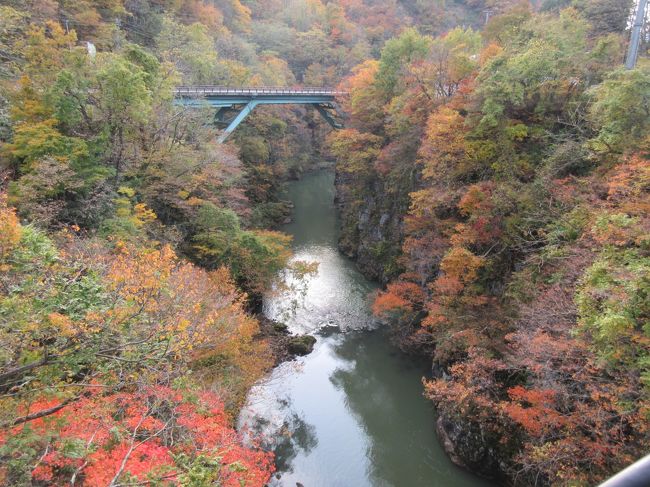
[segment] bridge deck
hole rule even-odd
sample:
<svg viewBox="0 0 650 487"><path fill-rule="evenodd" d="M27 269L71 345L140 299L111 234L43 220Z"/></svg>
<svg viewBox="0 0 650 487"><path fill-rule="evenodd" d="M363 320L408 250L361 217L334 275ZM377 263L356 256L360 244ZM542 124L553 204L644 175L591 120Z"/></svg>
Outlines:
<svg viewBox="0 0 650 487"><path fill-rule="evenodd" d="M222 96L261 96L265 95L288 96L303 96L307 95L326 96L343 96L347 94L346 92L328 88L308 87L310 88L272 87L239 88L215 86L209 86L180 86L175 89L175 95L178 97L199 97Z"/></svg>

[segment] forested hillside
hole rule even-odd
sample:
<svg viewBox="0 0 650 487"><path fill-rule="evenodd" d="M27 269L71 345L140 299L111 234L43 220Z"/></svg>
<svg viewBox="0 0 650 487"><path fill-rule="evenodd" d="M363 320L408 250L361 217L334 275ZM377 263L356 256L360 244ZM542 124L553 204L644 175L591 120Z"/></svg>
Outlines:
<svg viewBox="0 0 650 487"><path fill-rule="evenodd" d="M492 18L481 32L460 26L434 38L412 28L387 41L379 59L360 64L341 85L351 91L347 109L351 116L349 128L331 135L332 150L337 155L338 187L345 226L342 247L372 275L389 282L374 302L374 312L392 325L403 346L433 354L435 379L425 383L426 394L439 407L438 432L454 458L471 469L525 484L592 485L643 455L648 449L650 318L649 202L650 180L650 63L642 58L635 70L623 70L630 2L548 2L538 12L523 4Z"/></svg>
<svg viewBox="0 0 650 487"><path fill-rule="evenodd" d="M291 238L276 229L292 212L282 193L285 182L335 160L337 199L343 224L340 247L368 275L387 285L374 299L373 313L392 328L403 349L432 358L434 378L424 382L424 393L438 406L438 433L454 461L482 475L521 485L592 485L648 452L650 365L650 64L645 43L636 70L623 70L632 1L622 0L99 0L0 0L0 367L0 485L266 485L274 470L273 455L243 441L232 425L248 391L278 361L255 313L282 268L300 277L310 268L291 262ZM174 105L173 90L178 85L337 86L350 94L341 100L347 128L333 133L313 108L259 107L225 144L217 144L212 111Z"/></svg>
<svg viewBox="0 0 650 487"><path fill-rule="evenodd" d="M273 469L271 455L242 447L231 420L251 384L275 361L250 310L289 257L289 237L264 229L287 216L288 209L277 195L283 178L309 164L307 113L272 110L262 113L238 134L239 147L217 145L209 114L172 105L172 89L179 84L288 85L318 69L318 63L295 60L295 67L271 50L275 26L270 26L265 38L255 39L269 18L277 15L283 36L305 33L305 42L323 42L323 55L341 48L338 58L327 59L329 69L352 48L332 34L339 6L329 15L318 2L296 18L285 17L281 5L253 9L262 18L251 19L251 9L235 0L219 2L43 2L0 2L0 54L1 58L0 131L3 194L0 200L0 280L1 394L0 482L6 485L82 483L86 485L123 485L130 482L170 480L193 485L264 485ZM328 80L346 71L343 65ZM300 30L292 25L307 21Z"/></svg>

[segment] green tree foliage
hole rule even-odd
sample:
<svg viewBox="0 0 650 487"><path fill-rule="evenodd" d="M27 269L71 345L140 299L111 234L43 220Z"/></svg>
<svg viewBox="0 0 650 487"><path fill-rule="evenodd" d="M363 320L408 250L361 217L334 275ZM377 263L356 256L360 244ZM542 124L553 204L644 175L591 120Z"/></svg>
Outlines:
<svg viewBox="0 0 650 487"><path fill-rule="evenodd" d="M567 84L572 77L580 76L585 63L584 57L587 23L573 10L564 10L558 20L551 18L534 18L521 28L520 41L525 43L520 48L516 40L511 52L505 52L492 59L481 74L479 92L483 97L481 128L488 130L502 126L506 119L533 113L543 116L543 112L557 108L555 97L563 91L567 91Z"/></svg>
<svg viewBox="0 0 650 487"><path fill-rule="evenodd" d="M236 280L245 290L259 296L269 285L281 269L288 263L289 253L287 249L290 238L277 232L265 231L247 231L241 229L239 219L232 210L218 208L206 202L199 210L196 223L197 231L193 239L193 249L199 263L210 268L217 268L225 265L231 269Z"/></svg>
<svg viewBox="0 0 650 487"><path fill-rule="evenodd" d="M650 130L650 69L646 67L640 67L631 71L619 70L612 72L603 82L591 90L595 100L590 109L591 120L597 131L597 135L591 142L594 149L600 152L612 152L619 153L627 149L634 148Z"/></svg>
<svg viewBox="0 0 650 487"><path fill-rule="evenodd" d="M0 8L0 16L3 20L3 24L0 28L0 50L3 62L0 68L0 79L12 76L18 72L19 68L17 61L20 61L20 54L17 46L24 35L27 28L27 14L3 4Z"/></svg>
<svg viewBox="0 0 650 487"><path fill-rule="evenodd" d="M398 82L403 71L410 64L415 61L423 59L429 51L431 45L432 39L426 36L422 36L415 28L406 29L399 37L387 41L382 51L377 78L377 83L383 94L388 99L395 95Z"/></svg>
<svg viewBox="0 0 650 487"><path fill-rule="evenodd" d="M163 20L162 27L157 43L164 60L173 64L176 69L183 75L183 81L187 84L198 84L223 83L229 81L227 72L220 72L218 54L214 44L214 40L209 34L209 30L205 25L197 23L185 26L168 17Z"/></svg>
<svg viewBox="0 0 650 487"><path fill-rule="evenodd" d="M576 297L581 328L592 337L599 354L614 367L619 366L639 370L646 387L650 387L650 332L648 328L650 281L650 258L636 250L618 251L612 250L607 252L585 272L582 285Z"/></svg>

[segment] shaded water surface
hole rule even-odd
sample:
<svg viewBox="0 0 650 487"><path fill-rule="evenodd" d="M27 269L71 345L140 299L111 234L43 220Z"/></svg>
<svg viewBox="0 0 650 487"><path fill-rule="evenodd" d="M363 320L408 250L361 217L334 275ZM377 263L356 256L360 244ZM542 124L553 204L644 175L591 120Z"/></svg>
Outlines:
<svg viewBox="0 0 650 487"><path fill-rule="evenodd" d="M323 171L314 173L290 185L289 196L295 205L294 221L283 229L294 236L295 259L319 262L318 274L308 280L302 292L274 293L266 298L264 310L267 316L286 323L292 332L314 334L318 339L314 352L306 357L282 364L252 390L240 417L240 425L262 435L268 447L275 452L278 471L271 485L295 487L298 481L306 487L420 486L469 487L489 485L453 465L444 454L435 435L433 410L430 402L423 398L421 379L427 372L427 364L407 357L390 344L384 332L375 326L369 312L368 296L376 287L359 273L352 263L337 251L338 222L334 205L333 173Z"/></svg>

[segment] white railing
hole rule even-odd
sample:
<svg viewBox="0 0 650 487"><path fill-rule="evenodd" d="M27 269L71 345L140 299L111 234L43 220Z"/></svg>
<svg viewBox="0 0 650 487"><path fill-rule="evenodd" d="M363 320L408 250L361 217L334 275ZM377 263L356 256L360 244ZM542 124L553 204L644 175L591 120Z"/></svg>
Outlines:
<svg viewBox="0 0 650 487"><path fill-rule="evenodd" d="M599 487L647 487L650 483L650 455L647 456L639 460L600 485Z"/></svg>

